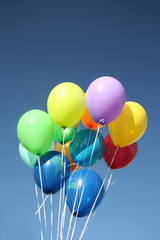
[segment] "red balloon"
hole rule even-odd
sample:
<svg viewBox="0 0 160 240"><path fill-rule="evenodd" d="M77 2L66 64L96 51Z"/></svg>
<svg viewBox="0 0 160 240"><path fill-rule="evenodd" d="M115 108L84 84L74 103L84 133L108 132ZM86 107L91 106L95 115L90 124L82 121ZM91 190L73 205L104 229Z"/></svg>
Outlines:
<svg viewBox="0 0 160 240"><path fill-rule="evenodd" d="M137 144L136 142L130 145L120 148L119 147L115 156L114 161L113 159L115 152L117 148L113 143L109 134L108 134L105 139L105 152L103 157L108 166L113 169L119 169L128 166L134 159L137 153Z"/></svg>

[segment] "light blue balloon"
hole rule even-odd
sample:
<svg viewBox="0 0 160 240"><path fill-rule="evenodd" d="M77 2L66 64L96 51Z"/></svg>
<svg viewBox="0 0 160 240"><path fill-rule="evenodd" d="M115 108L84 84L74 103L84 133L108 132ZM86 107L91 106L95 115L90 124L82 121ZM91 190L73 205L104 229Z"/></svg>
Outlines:
<svg viewBox="0 0 160 240"><path fill-rule="evenodd" d="M84 167L86 167L94 164L103 157L105 149L105 143L103 138L101 134L99 133L96 140L96 136L97 132L92 130L86 129L84 130L82 130L77 133L74 139L70 144L70 145L69 149L72 160L78 165Z"/></svg>

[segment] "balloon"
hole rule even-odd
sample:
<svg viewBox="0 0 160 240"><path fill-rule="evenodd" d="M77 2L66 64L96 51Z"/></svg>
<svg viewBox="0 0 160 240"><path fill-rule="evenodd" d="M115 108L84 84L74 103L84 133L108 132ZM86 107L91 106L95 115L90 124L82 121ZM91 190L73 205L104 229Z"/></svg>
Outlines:
<svg viewBox="0 0 160 240"><path fill-rule="evenodd" d="M87 127L91 129L97 129L99 125L100 128L104 126L105 125L100 125L95 122L91 117L89 114L89 113L86 107L85 106L85 111L81 119L82 123Z"/></svg>
<svg viewBox="0 0 160 240"><path fill-rule="evenodd" d="M65 82L58 85L53 89L49 95L47 104L48 108L49 115L50 115L55 124L62 128L67 128L72 126L76 124L81 118L84 112L85 106L85 100L84 93L81 88L77 85L73 83L69 82Z"/></svg>
<svg viewBox="0 0 160 240"><path fill-rule="evenodd" d="M68 143L64 145L64 154L68 159L70 162L71 166L71 170L74 171L78 170L81 168L79 167L78 167L76 163L74 163L70 155L69 150L70 142L68 142ZM62 153L62 145L61 144L57 142L55 146L55 151L57 151L61 153Z"/></svg>
<svg viewBox="0 0 160 240"><path fill-rule="evenodd" d="M67 197L67 204L71 212L74 210L73 212L74 216L81 217L83 217L89 214L91 210L97 196L102 185L102 181L99 175L93 171L85 169L76 171L73 175L71 175L68 179L66 183L65 193ZM94 209L95 210L102 200L104 195L104 187L103 187L100 193L96 203ZM81 195L84 186L85 184L85 186L82 199L80 204ZM75 203L75 207L73 210L76 193L78 190L77 198Z"/></svg>
<svg viewBox="0 0 160 240"><path fill-rule="evenodd" d="M86 93L86 106L90 115L94 121L98 123L102 120L103 120L103 124L105 125L111 122L117 118L121 113L123 109L126 100L126 96L124 88L120 82L114 78L112 77L104 76L106 77L101 77L93 81L89 86Z"/></svg>
<svg viewBox="0 0 160 240"><path fill-rule="evenodd" d="M37 160L37 158L38 156L31 153L26 149L25 149L21 143L19 143L19 153L21 158L24 162L25 163L30 167L33 168Z"/></svg>
<svg viewBox="0 0 160 240"><path fill-rule="evenodd" d="M63 159L63 163L61 166L61 159L62 155L59 152L55 151L49 151L40 157L41 171L42 180L43 190L44 193L48 194L52 193L53 194L59 191L61 186L62 186L63 186L64 182L64 164L66 165L65 170L65 182L69 176L71 171L70 164L68 160L64 155ZM39 173L39 169L38 162L37 162L34 167L33 172L35 181L39 188L41 188ZM62 176L62 185L61 184L61 174Z"/></svg>
<svg viewBox="0 0 160 240"><path fill-rule="evenodd" d="M108 166L109 167L113 169L119 169L127 166L133 161L136 156L137 152L137 144L136 142L132 144L125 147L119 148L118 149L116 155L115 154L117 147L114 145L109 134L108 134L105 139L105 152L103 157ZM115 155L115 157L113 156ZM114 160L113 158L114 157Z"/></svg>
<svg viewBox="0 0 160 240"><path fill-rule="evenodd" d="M139 104L135 102L126 102L123 112L121 114L116 120L109 124L109 130L111 138L115 146L124 147L133 143L137 141L144 133L147 127L147 115L143 107Z"/></svg>
<svg viewBox="0 0 160 240"><path fill-rule="evenodd" d="M32 110L25 113L20 119L18 123L17 129L17 133L20 143L30 152L36 155L41 155L47 151L53 142L54 140L54 128L55 130L54 124L47 113L43 111L39 110L35 109L37 110Z"/></svg>
<svg viewBox="0 0 160 240"><path fill-rule="evenodd" d="M64 138L64 144L65 144L73 139L78 130L80 122L77 123L77 124L72 127L64 129L65 128L61 128L56 125L55 126L55 140L61 144L63 144L63 136ZM65 131L65 136L64 134Z"/></svg>
<svg viewBox="0 0 160 240"><path fill-rule="evenodd" d="M33 168L37 160L38 156L31 153L26 149L25 149L21 143L19 143L19 153L21 158L24 162L26 164L30 167ZM54 150L55 147L54 142L49 149L48 151L50 151Z"/></svg>
<svg viewBox="0 0 160 240"><path fill-rule="evenodd" d="M97 139L95 143L96 133L96 132L92 130L86 129L84 130L82 130L77 133L74 139L70 144L69 150L70 152L71 157L73 160L77 165L85 167L95 164L96 161L100 160L103 156L105 149L105 143L103 138L101 134L99 132ZM93 156L92 154L93 151Z"/></svg>

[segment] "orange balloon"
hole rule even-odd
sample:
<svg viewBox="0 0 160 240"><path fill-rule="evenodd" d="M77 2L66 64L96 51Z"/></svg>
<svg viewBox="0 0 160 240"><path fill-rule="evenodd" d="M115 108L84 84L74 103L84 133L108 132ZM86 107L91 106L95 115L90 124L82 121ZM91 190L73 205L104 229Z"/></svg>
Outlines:
<svg viewBox="0 0 160 240"><path fill-rule="evenodd" d="M85 111L81 119L81 120L85 126L91 129L97 129L99 125L101 127L99 128L106 126L104 125L100 125L93 120L90 115L86 107L85 106Z"/></svg>
<svg viewBox="0 0 160 240"><path fill-rule="evenodd" d="M80 167L75 163L73 161L71 157L69 152L69 148L70 142L69 142L65 144L64 147L64 155L67 157L71 164L71 169L72 171L76 171L80 169ZM54 150L59 152L62 153L62 145L61 144L57 142L55 146L55 149Z"/></svg>

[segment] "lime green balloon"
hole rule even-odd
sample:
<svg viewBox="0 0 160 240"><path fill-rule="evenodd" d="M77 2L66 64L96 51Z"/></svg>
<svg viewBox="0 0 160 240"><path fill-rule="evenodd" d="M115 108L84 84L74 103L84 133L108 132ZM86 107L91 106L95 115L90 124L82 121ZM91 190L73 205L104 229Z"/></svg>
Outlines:
<svg viewBox="0 0 160 240"><path fill-rule="evenodd" d="M77 124L72 127L68 128L60 128L59 126L55 125L55 140L61 144L63 144L63 135L64 137L64 144L65 144L70 141L72 141L78 130L80 122L77 123ZM65 131L65 136L64 134Z"/></svg>
<svg viewBox="0 0 160 240"><path fill-rule="evenodd" d="M20 142L27 150L33 154L37 155L41 155L47 151L53 142L55 137L55 125L47 113L41 110L32 110L25 113L20 119L18 123L17 130L17 134Z"/></svg>

